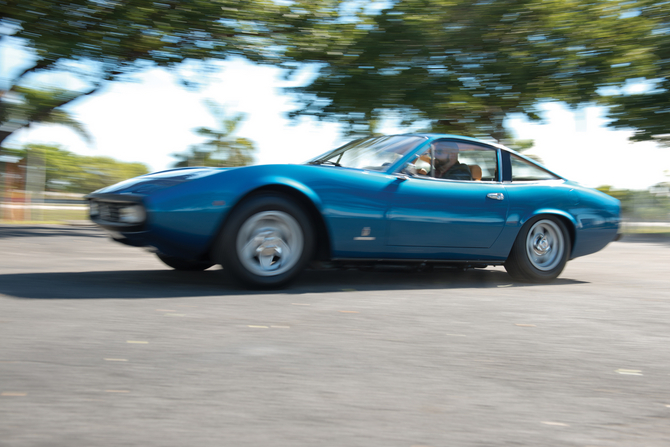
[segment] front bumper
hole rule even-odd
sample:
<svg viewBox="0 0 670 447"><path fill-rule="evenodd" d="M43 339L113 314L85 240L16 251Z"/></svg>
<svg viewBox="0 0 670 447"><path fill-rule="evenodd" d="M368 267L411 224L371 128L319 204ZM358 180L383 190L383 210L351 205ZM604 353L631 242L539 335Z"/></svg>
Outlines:
<svg viewBox="0 0 670 447"><path fill-rule="evenodd" d="M135 233L145 233L148 222L148 218L145 205L142 197L138 196L122 194L99 194L93 193L85 197L89 203L89 218L95 223L107 231L114 240L121 240L123 235ZM128 213L127 210L133 210L135 213Z"/></svg>

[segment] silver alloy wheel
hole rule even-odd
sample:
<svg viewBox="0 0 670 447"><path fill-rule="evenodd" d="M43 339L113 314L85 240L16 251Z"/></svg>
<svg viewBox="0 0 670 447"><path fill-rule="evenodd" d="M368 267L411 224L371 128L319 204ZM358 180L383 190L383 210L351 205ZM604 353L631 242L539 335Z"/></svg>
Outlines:
<svg viewBox="0 0 670 447"><path fill-rule="evenodd" d="M553 220L543 219L535 223L531 228L526 237L526 251L529 260L532 265L539 270L544 271L549 271L556 267L560 262L566 249L564 236L560 228Z"/></svg>
<svg viewBox="0 0 670 447"><path fill-rule="evenodd" d="M296 219L286 212L278 211L264 211L251 216L241 226L236 239L237 254L242 265L250 272L259 276L275 276L280 275L288 271L297 264L301 257L304 247L304 236L303 231Z"/></svg>

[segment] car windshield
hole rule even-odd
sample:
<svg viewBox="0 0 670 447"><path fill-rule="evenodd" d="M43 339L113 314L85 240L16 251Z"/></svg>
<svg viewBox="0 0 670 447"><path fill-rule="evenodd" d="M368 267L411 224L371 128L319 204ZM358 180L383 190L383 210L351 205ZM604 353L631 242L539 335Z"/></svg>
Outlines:
<svg viewBox="0 0 670 447"><path fill-rule="evenodd" d="M411 136L383 136L381 137L372 137L356 140L316 158L308 163L313 164L324 164L359 169L384 171L395 162L413 150L421 143L425 141L425 137Z"/></svg>

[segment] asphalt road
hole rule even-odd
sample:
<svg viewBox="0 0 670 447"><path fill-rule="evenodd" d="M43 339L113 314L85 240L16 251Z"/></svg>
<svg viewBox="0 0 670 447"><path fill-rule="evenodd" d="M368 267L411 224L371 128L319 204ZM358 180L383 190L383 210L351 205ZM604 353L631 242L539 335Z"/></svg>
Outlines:
<svg viewBox="0 0 670 447"><path fill-rule="evenodd" d="M670 446L670 240L638 239L613 243L600 253L572 261L559 279L548 285L513 283L501 267L470 271L309 271L286 290L257 293L232 285L220 269L190 274L168 270L149 253L111 242L94 229L62 227L0 227L0 446L377 446L381 447L444 446Z"/></svg>

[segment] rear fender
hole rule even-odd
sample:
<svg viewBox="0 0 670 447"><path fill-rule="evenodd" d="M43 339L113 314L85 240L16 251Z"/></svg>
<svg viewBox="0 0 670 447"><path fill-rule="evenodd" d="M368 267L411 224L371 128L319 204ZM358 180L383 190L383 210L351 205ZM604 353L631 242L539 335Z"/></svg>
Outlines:
<svg viewBox="0 0 670 447"><path fill-rule="evenodd" d="M571 240L571 254L574 249L576 240L576 232L579 227L578 223L572 215L560 209L548 208L542 208L536 210L521 220L519 225L522 226L531 219L537 216L555 216L560 218L566 226Z"/></svg>

